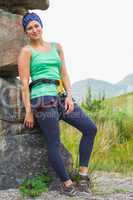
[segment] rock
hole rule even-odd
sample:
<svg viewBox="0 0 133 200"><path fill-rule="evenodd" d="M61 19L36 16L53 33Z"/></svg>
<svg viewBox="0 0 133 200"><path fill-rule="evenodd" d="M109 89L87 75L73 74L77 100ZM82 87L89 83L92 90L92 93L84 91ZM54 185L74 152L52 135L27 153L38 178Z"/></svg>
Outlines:
<svg viewBox="0 0 133 200"><path fill-rule="evenodd" d="M21 84L20 80L16 78L4 78L6 79L0 78L0 92L1 90L0 97L0 120L2 120L8 122L18 123L22 122L24 118L25 112L24 106L22 101L21 92L20 88Z"/></svg>
<svg viewBox="0 0 133 200"><path fill-rule="evenodd" d="M1 32L0 33L0 189L5 189L14 188L18 186L25 178L31 178L36 175L40 174L44 167L48 169L48 175L54 177L53 187L59 178L55 173L48 160L47 144L46 144L44 139L38 126L31 128L26 128L23 124L25 113L25 109L22 101L21 92L21 84L20 80L16 78L18 74L17 60L21 47L27 44L27 39L24 33L22 25L22 15L29 9L47 9L49 5L49 0L23 0L19 1L15 0L10 1L0 0L0 21ZM60 149L67 171L71 170L73 165L72 161L72 157L70 153L66 150L62 143L60 145Z"/></svg>
<svg viewBox="0 0 133 200"><path fill-rule="evenodd" d="M19 54L21 47L25 45L27 40L26 36L24 34L23 29L21 24L22 16L20 15L12 14L4 11L0 9L0 25L1 29L0 34L0 77L13 77L18 76L17 63L18 54Z"/></svg>
<svg viewBox="0 0 133 200"><path fill-rule="evenodd" d="M90 197L90 199L85 193L81 195L77 195L77 196L71 198L71 197L64 195L62 195L57 191L56 190L48 192L44 192L38 197L24 197L23 199L22 195L18 189L11 189L7 190L1 190L0 193L0 200L104 200L101 198L94 198ZM123 200L122 198L121 200ZM85 196L87 197L84 197Z"/></svg>
<svg viewBox="0 0 133 200"><path fill-rule="evenodd" d="M132 193L133 191L133 176L128 176L130 177L123 175L123 177L120 173L110 172L111 173L106 172L102 172L98 171L100 172L95 173L96 184L98 188L98 193L104 194L104 196L107 195L117 193Z"/></svg>
<svg viewBox="0 0 133 200"><path fill-rule="evenodd" d="M18 189L2 190L0 192L0 200L19 200L54 200L71 200L69 199L78 200L125 200L133 200L133 176L128 177L120 175L120 174L104 172L93 172L91 175L96 178L93 181L93 193L91 196L90 193L87 197L86 193L81 193L78 195L72 198L69 197L65 195L61 195L58 190L49 190L51 191L41 193L40 196L32 198L33 197L25 197L23 198L19 190ZM111 191L109 187L113 188L115 189ZM57 185L59 184L57 181ZM105 180L105 185L104 183Z"/></svg>
<svg viewBox="0 0 133 200"><path fill-rule="evenodd" d="M56 178L56 175L51 166L48 160L47 146L44 139L41 134L23 134L19 135L14 135L2 137L0 137L0 189L4 189L13 188L17 187L24 179L34 177L35 175L39 175L42 171L44 167L49 170L48 171L48 175ZM60 148L65 164L66 167L69 171L72 166L71 160L71 155L67 153L61 143ZM38 133L40 132L35 132Z"/></svg>
<svg viewBox="0 0 133 200"><path fill-rule="evenodd" d="M20 13L24 10L40 9L43 10L47 9L49 6L49 0L24 0L18 1L20 0L14 0L10 1L0 0L0 8L1 8L7 11L14 13Z"/></svg>
<svg viewBox="0 0 133 200"><path fill-rule="evenodd" d="M49 169L49 175L53 176L55 181L57 180L55 173L51 167L48 161L47 154L47 146L44 139L41 134L41 132L37 126L33 128L26 128L23 124L25 113L24 104L23 106L22 99L20 89L21 83L19 79L15 78L5 78L7 79L0 78L0 92L1 90L0 97L0 189L15 188L19 182L23 181L26 178L30 176L31 177L40 173L44 166ZM68 170L72 169L72 158L70 154L66 150L62 144L60 146L60 150L63 156L63 160L65 161L65 165Z"/></svg>

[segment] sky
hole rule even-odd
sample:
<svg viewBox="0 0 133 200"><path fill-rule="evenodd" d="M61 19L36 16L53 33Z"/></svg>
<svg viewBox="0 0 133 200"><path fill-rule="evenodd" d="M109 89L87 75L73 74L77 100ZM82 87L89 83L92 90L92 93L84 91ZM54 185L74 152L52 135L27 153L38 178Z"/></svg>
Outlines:
<svg viewBox="0 0 133 200"><path fill-rule="evenodd" d="M129 74L133 72L133 0L81 0L50 0L50 5L48 9L44 11L34 10L40 16L42 20L44 25L43 36L45 41L52 41L57 42L61 44L64 52L66 65L70 79L71 83L89 78L107 81L111 83L115 83L119 81Z"/></svg>

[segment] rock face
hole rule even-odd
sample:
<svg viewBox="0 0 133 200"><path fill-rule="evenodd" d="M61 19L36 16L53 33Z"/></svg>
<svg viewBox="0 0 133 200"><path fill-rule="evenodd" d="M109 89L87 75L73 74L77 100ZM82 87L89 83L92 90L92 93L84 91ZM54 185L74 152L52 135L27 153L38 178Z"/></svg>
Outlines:
<svg viewBox="0 0 133 200"><path fill-rule="evenodd" d="M4 0L0 0L0 8L4 9L5 10L13 13L17 13L24 9L26 10L39 9L44 10L48 8L49 6L49 0L20 0L22 1L16 0L8 1Z"/></svg>
<svg viewBox="0 0 133 200"><path fill-rule="evenodd" d="M34 128L26 128L23 124L24 117L25 115L25 111L21 96L20 87L20 81L16 78L10 78L6 79L0 78L0 92L1 90L0 97L0 189L15 188L19 182L26 178L31 177L38 174L42 171L44 167L49 169L49 175L53 177L57 177L51 166L48 160L47 151L47 146L41 132L37 126ZM62 154L65 165L68 170L72 169L72 159L71 155L67 152L62 144L60 146L60 150Z"/></svg>
<svg viewBox="0 0 133 200"><path fill-rule="evenodd" d="M31 129L27 128L23 125L25 114L25 109L22 100L20 87L21 83L19 79L17 79L18 73L17 60L20 49L23 46L27 43L26 38L22 29L21 22L22 17L20 14L28 9L44 9L48 8L49 3L45 0L23 0L19 1L15 0L10 1L0 0L0 8L3 8L4 10L0 9L0 25L1 29L0 34L0 189L4 189L13 188L17 186L20 182L26 178L31 177L40 173L43 168L48 168L50 176L55 177L55 183L58 179L48 160L47 151L47 146L44 139L38 126ZM66 168L66 169L70 170L72 167L72 158L70 154L69 154L61 143L60 148ZM18 14L12 14L11 12L16 13Z"/></svg>
<svg viewBox="0 0 133 200"><path fill-rule="evenodd" d="M8 122L17 123L22 123L24 118L25 113L25 109L22 101L21 92L21 82L20 80L16 78L11 77L9 78L0 78L0 114L0 119Z"/></svg>
<svg viewBox="0 0 133 200"><path fill-rule="evenodd" d="M0 25L1 29L0 34L0 77L17 76L18 76L17 63L18 54L19 54L21 47L25 45L28 42L25 34L24 33L22 25L22 15L20 15L20 13L24 13L29 9L47 9L49 5L49 1L45 0L37 0L39 1L33 0L29 0L19 1L15 0L11 1L0 0L0 8L4 8L6 11L0 9ZM13 14L9 12L7 12L9 9L9 11L13 9L15 10L16 7L20 11L15 11L13 12L17 14Z"/></svg>
<svg viewBox="0 0 133 200"><path fill-rule="evenodd" d="M56 175L48 161L47 150L47 146L44 139L40 133L36 130L36 133L34 130L34 134L23 134L11 136L7 135L9 136L0 137L0 189L3 189L14 188L19 184L26 178L29 178L35 175L37 175L43 171L44 167L48 169L49 175L56 178ZM65 151L63 146L61 144L60 149L67 169L69 170L71 166L71 156Z"/></svg>
<svg viewBox="0 0 133 200"><path fill-rule="evenodd" d="M17 58L20 51L20 48L25 45L26 41L26 38L23 31L21 23L22 16L20 15L13 14L0 10L0 25L1 29L0 34L0 75L1 77L5 77L18 76L17 63Z"/></svg>

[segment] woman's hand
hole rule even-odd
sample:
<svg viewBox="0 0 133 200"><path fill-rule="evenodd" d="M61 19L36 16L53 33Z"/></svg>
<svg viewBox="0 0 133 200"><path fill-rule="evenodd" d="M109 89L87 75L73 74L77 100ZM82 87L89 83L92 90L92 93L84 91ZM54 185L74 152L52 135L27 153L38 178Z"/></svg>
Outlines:
<svg viewBox="0 0 133 200"><path fill-rule="evenodd" d="M26 112L24 121L24 125L29 128L33 128L34 124L34 118L32 110L31 112Z"/></svg>
<svg viewBox="0 0 133 200"><path fill-rule="evenodd" d="M65 110L66 110L65 114L68 114L74 110L74 103L71 96L67 96L65 99Z"/></svg>

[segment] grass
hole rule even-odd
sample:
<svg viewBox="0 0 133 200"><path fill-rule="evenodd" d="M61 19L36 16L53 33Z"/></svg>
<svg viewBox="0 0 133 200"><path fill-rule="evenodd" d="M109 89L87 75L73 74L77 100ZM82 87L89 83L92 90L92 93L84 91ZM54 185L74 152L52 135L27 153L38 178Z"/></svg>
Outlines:
<svg viewBox="0 0 133 200"><path fill-rule="evenodd" d="M128 175L133 174L133 123L133 93L128 94L120 96L120 97L108 99L103 102L104 106L99 110L94 111L96 112L89 112L85 108L85 111L88 115L90 117L95 121L98 129L98 132L95 139L94 146L89 165L89 173L91 177L92 183L91 188L93 192L97 191L95 178L92 173L96 170L100 171L113 172L118 172L124 175ZM79 146L80 140L82 133L75 128L62 121L60 124L61 134L61 140L64 145L72 155L73 161L73 168L78 171L79 165L79 156L78 158L79 150ZM43 172L40 176L33 177L32 179L26 179L20 186L20 190L23 196L29 196L34 197L39 196L42 192L46 192L52 179L48 176L46 168ZM78 177L76 177L76 181L78 181ZM120 192L118 190L116 188L116 192Z"/></svg>
<svg viewBox="0 0 133 200"><path fill-rule="evenodd" d="M52 180L51 177L49 177L47 173L47 169L45 167L43 171L40 175L34 176L35 177L25 179L21 185L20 184L19 189L23 197L27 196L30 197L34 197L41 196L39 195L43 192L47 192L48 190L49 184L50 184Z"/></svg>
<svg viewBox="0 0 133 200"><path fill-rule="evenodd" d="M127 174L131 172L133 172L133 159L132 155L133 149L133 142L132 140L128 140L121 144L120 145L117 141L117 128L113 124L108 122L107 125L105 122L104 126L99 127L99 131L98 132L95 140L94 147L91 158L89 170L91 174L94 170L99 170L111 172L113 171L118 172L125 174ZM74 164L74 168L78 169L78 156L79 144L81 136L80 132L74 129L63 122L61 125L62 132L61 139L65 146L72 154ZM110 134L107 133L110 132ZM65 127L68 126L67 128Z"/></svg>
<svg viewBox="0 0 133 200"><path fill-rule="evenodd" d="M90 166L92 169L105 171L112 172L118 172L127 175L133 172L133 160L132 156L133 148L133 141L128 141L122 144L118 144L113 142L114 141L109 142L106 138L105 141L103 138L104 142L105 143L101 142L103 141L99 142L96 141L93 153L92 154L91 162ZM97 147L98 145L102 150L97 149ZM98 136L97 139L99 138ZM104 144L104 146L102 145Z"/></svg>
<svg viewBox="0 0 133 200"><path fill-rule="evenodd" d="M115 188L114 191L116 193L127 193L129 191L127 189L119 188Z"/></svg>
<svg viewBox="0 0 133 200"><path fill-rule="evenodd" d="M66 148L72 155L74 166L73 166L76 170L78 166L78 154L79 148L78 150L79 142L81 137L81 133L75 128L71 126L66 124L66 123L62 121L60 124L61 134L61 140L64 145Z"/></svg>
<svg viewBox="0 0 133 200"><path fill-rule="evenodd" d="M129 94L105 100L103 103L104 104L103 108L99 110L92 113L85 109L85 111L88 115L90 117L96 122L98 130L97 136L96 136L93 150L89 166L89 172L93 174L93 171L98 170L110 172L118 172L126 175L133 173L133 158L132 154L133 150L133 108L133 93L129 93ZM66 147L72 154L74 164L74 168L78 169L78 159L79 145L81 134L78 130L69 125L64 122L61 122L61 139L63 143Z"/></svg>

